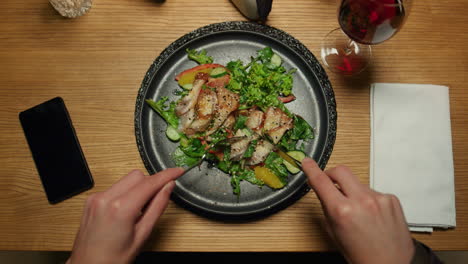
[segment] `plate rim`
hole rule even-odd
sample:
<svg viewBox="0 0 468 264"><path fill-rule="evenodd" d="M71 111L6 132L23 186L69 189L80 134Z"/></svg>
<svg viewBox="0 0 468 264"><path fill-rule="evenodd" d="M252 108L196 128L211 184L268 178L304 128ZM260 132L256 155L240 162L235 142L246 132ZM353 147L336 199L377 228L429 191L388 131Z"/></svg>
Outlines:
<svg viewBox="0 0 468 264"><path fill-rule="evenodd" d="M326 141L318 162L318 166L322 169L324 169L332 153L336 137L337 121L336 101L331 83L324 69L316 58L306 46L288 33L272 26L245 21L228 21L226 22L216 23L207 25L194 30L182 36L167 46L156 58L150 66L145 75L137 94L134 117L135 136L139 153L145 167L150 174L156 173L150 163L146 149L143 145L142 130L142 112L144 104L144 96L150 87L154 77L158 71L173 54L188 43L207 36L219 33L241 31L261 35L279 42L290 49L299 56L312 71L323 93L326 105L328 121ZM230 212L215 210L210 210L203 208L172 193L170 198L178 205L195 213L212 219L233 220L245 220L267 216L283 209L294 203L306 194L310 189L306 180L301 187L270 206L261 209L239 212Z"/></svg>

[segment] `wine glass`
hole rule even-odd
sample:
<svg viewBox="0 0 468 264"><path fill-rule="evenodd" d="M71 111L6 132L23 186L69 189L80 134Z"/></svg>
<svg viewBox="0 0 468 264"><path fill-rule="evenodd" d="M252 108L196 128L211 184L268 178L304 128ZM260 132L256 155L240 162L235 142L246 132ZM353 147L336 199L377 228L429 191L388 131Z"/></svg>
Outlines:
<svg viewBox="0 0 468 264"><path fill-rule="evenodd" d="M338 19L340 27L330 32L323 40L321 51L321 57L324 63L331 71L346 75L354 75L359 73L365 69L369 64L371 60L372 54L370 45L378 44L393 37L403 25L409 11L410 0L341 0L338 12Z"/></svg>

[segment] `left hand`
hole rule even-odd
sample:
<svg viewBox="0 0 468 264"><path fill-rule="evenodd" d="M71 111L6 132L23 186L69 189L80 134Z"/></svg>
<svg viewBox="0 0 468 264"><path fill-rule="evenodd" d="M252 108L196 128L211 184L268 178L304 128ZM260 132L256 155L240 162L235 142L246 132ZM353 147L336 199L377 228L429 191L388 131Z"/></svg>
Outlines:
<svg viewBox="0 0 468 264"><path fill-rule="evenodd" d="M86 202L80 228L76 237L71 257L67 262L73 264L84 263L88 264L99 263L130 263L136 256L153 229L155 224L167 206L170 195L175 185L174 179L183 174L184 170L180 168L171 168L151 176L145 176L140 170L134 170L106 191L90 195Z"/></svg>

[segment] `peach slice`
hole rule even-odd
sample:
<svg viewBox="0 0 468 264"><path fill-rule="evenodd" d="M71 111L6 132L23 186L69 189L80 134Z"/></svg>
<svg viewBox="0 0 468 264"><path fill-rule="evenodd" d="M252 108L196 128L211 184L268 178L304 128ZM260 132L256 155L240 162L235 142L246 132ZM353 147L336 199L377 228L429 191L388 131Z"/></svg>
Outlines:
<svg viewBox="0 0 468 264"><path fill-rule="evenodd" d="M187 84L191 84L194 82L196 74L201 72L209 74L214 68L223 67L225 66L218 64L204 64L188 69L182 72L175 77L175 79L181 87L182 86Z"/></svg>

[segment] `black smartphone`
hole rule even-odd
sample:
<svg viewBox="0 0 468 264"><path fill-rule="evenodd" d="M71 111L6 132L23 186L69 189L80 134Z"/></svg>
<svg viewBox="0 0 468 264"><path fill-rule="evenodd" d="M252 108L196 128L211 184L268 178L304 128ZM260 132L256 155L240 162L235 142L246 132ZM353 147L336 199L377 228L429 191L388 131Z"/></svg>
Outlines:
<svg viewBox="0 0 468 264"><path fill-rule="evenodd" d="M93 187L94 182L86 161L64 102L62 98L57 97L24 111L19 114L19 118L22 126L44 189L47 197L50 203L54 204L69 198Z"/></svg>

